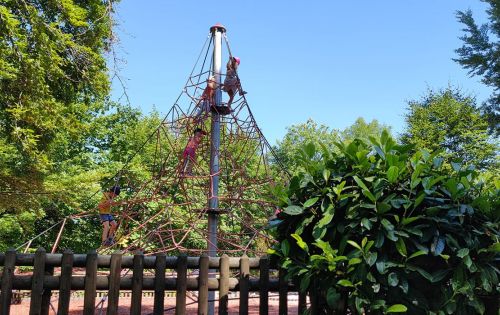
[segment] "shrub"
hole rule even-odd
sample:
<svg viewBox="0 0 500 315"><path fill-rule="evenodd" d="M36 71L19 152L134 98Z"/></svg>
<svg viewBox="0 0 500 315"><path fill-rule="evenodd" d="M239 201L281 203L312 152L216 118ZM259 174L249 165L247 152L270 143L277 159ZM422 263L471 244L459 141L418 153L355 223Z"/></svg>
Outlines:
<svg viewBox="0 0 500 315"><path fill-rule="evenodd" d="M485 186L476 180L478 174L473 167L463 167L458 163L452 163L453 171L443 167L443 159L436 153L421 151L409 155L409 146L398 145L386 132L378 139L371 138L371 145L359 140L344 144L337 143L341 153L333 155L324 148L317 149L313 144L305 145L298 159L304 170L294 176L287 187L274 187L274 193L280 201L282 211L271 223L278 243L270 250L302 291L310 291L313 314L354 313L378 314L400 312L412 314L475 314L484 312L483 295L498 296L499 228L498 184L496 190L486 191Z"/></svg>

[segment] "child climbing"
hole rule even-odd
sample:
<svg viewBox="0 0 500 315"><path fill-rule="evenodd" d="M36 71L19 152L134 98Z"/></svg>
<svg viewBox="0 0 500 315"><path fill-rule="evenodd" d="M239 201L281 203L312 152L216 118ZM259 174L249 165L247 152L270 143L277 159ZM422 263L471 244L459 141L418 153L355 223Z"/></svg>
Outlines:
<svg viewBox="0 0 500 315"><path fill-rule="evenodd" d="M185 175L192 176L192 167L196 160L196 151L201 142L202 139L206 132L199 128L196 128L193 135L189 140L184 150L183 155L183 162L181 171L181 175Z"/></svg>
<svg viewBox="0 0 500 315"><path fill-rule="evenodd" d="M107 191L103 193L103 197L98 205L99 212L101 221L103 226L102 237L102 245L109 246L114 244L114 240L115 232L117 227L117 223L111 213L111 207L117 204L112 200L119 195L121 190L119 186L113 186Z"/></svg>
<svg viewBox="0 0 500 315"><path fill-rule="evenodd" d="M231 57L227 64L226 69L226 75L223 86L223 90L228 93L229 99L226 105L230 108L237 90L239 93L240 97L248 92L243 91L237 74L237 69L240 64L240 58L236 57Z"/></svg>
<svg viewBox="0 0 500 315"><path fill-rule="evenodd" d="M207 81L207 85L202 94L199 101L198 106L199 108L194 120L195 125L201 123L203 117L206 113L210 111L210 107L215 104L215 96L216 82L214 76L210 76Z"/></svg>

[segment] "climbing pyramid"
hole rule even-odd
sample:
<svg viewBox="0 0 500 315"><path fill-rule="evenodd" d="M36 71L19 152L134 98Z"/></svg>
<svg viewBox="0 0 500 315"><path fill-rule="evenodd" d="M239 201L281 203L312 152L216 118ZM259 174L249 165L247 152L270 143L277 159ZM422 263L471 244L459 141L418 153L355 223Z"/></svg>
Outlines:
<svg viewBox="0 0 500 315"><path fill-rule="evenodd" d="M122 208L117 217L119 225L114 245L100 250L104 252L120 249L127 251L139 250L151 254L162 252L172 254L184 253L198 255L210 248L218 254L225 253L233 255L261 252L267 248L267 220L275 211L273 200L269 193L269 186L273 184L273 178L283 178L284 173L273 157L271 148L258 126L249 107L244 93L235 93L232 104L228 105L228 93L223 91L227 64L221 60L233 60L224 28L218 25L213 27L200 56L179 97L148 142L144 149L154 150L154 158L147 167L152 170L145 182L132 181L129 170L122 170L120 180L126 191L120 201ZM183 156L184 149L198 128L205 133L197 149L195 159ZM207 92L213 93L207 98ZM226 43L224 51L222 43Z"/></svg>

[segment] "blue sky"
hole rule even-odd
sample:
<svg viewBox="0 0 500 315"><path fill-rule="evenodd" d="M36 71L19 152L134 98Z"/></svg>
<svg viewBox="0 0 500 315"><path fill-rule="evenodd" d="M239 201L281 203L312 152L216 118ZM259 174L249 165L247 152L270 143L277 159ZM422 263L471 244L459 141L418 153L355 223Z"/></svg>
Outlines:
<svg viewBox="0 0 500 315"><path fill-rule="evenodd" d="M488 98L491 90L480 83L478 77L471 78L452 58L456 57L454 50L461 45L462 25L457 22L454 12L470 8L479 22L486 22L486 5L478 0L440 0L320 1L179 1L153 0L143 1L123 0L117 6L117 31L120 41L116 51L125 62L120 67L131 105L147 113L155 108L162 114L166 114L179 94L209 33L209 27L219 22L225 26L233 55L241 57L239 73L250 106L259 125L270 142L274 144L286 134L286 127L304 122L309 118L335 129L342 129L350 125L360 116L368 120L374 119L391 126L395 134L402 132L407 101L421 98L428 88L436 89L445 88L450 84L476 96L479 103ZM112 96L116 99L122 94L122 88L115 79Z"/></svg>

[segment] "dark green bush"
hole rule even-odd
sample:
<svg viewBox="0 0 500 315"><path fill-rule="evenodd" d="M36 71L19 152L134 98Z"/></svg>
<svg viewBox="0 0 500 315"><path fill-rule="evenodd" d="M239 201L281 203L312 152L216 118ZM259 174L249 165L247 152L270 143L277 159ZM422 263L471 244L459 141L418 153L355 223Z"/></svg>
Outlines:
<svg viewBox="0 0 500 315"><path fill-rule="evenodd" d="M338 144L341 154L333 155L323 148L318 150L312 145L305 145L299 159L304 170L293 178L287 187L276 187L274 193L279 198L283 211L271 223L278 242L271 251L301 289L311 293L313 314L344 314L349 311L353 313L379 314L401 312L412 314L475 314L485 312L481 296L497 296L500 290L498 282L499 236L499 189L487 191L477 179L477 173L472 166L466 167L456 163L443 168L443 158L422 150L410 155L408 146L397 145L385 132L380 139L371 139L371 145L355 140L348 144Z"/></svg>

